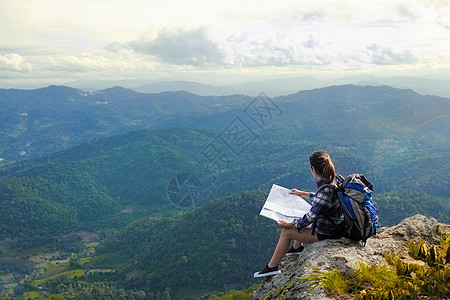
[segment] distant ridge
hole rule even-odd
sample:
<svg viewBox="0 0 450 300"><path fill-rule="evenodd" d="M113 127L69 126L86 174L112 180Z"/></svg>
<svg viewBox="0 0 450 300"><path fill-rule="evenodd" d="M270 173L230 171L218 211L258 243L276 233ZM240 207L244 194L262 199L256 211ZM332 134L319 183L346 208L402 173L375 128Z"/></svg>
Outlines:
<svg viewBox="0 0 450 300"><path fill-rule="evenodd" d="M201 83L186 81L166 81L162 82L151 83L133 88L136 91L144 93L158 93L170 91L174 92L179 91L184 91L188 92L202 96L216 96L238 94L239 92L238 90L225 87L219 87L201 84Z"/></svg>
<svg viewBox="0 0 450 300"><path fill-rule="evenodd" d="M169 91L185 91L203 96L209 96L213 95L217 96L239 94L252 96L256 96L263 92L271 96L285 95L308 89L326 87L328 83L309 76L301 76L303 77L285 78L273 79L269 80L245 82L236 84L232 84L221 86L206 85L201 83L188 81L165 81L152 83L132 88L136 91L144 93L159 93Z"/></svg>
<svg viewBox="0 0 450 300"><path fill-rule="evenodd" d="M160 120L170 115L179 114L187 115L195 113L202 114L212 111L222 111L234 106L240 106L244 96L200 96L189 92L140 93L133 90L117 86L110 88L89 92L70 87L52 85L48 87L30 90L10 89L0 89L0 105L2 109L0 116L0 164L20 159L33 157L52 152L87 141L95 137L116 134L148 127L159 126Z"/></svg>
<svg viewBox="0 0 450 300"><path fill-rule="evenodd" d="M368 75L346 76L330 79L319 79L309 75L304 76L283 77L259 80L246 81L234 83L227 83L207 84L190 80L164 80L153 82L138 80L100 81L96 82L86 81L78 81L67 83L65 85L76 87L88 91L92 91L118 85L133 89L139 92L146 93L158 93L168 91L179 91L181 90L203 96L217 96L239 94L251 96L256 96L261 92L265 92L268 96L273 97L295 93L299 91L320 88L335 85L345 85L349 84L378 86L387 85L397 88L407 89L411 89L423 95L434 95L444 97L450 97L450 81L448 80L435 78L406 76L384 76L386 77Z"/></svg>

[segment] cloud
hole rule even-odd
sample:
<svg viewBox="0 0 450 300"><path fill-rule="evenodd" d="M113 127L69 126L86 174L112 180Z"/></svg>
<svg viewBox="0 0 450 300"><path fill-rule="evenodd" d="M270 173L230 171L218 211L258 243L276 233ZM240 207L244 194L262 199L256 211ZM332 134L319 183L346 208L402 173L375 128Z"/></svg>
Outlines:
<svg viewBox="0 0 450 300"><path fill-rule="evenodd" d="M319 10L320 9L316 10L304 12L301 12L300 14L303 21L320 21L324 19L325 17L325 13L323 10Z"/></svg>
<svg viewBox="0 0 450 300"><path fill-rule="evenodd" d="M18 54L12 53L11 54L5 55L0 55L0 70L7 71L26 72L30 72L32 69L32 65L26 62L22 56Z"/></svg>
<svg viewBox="0 0 450 300"><path fill-rule="evenodd" d="M438 24L447 29L450 29L450 4L447 0L444 5L444 2L442 2L440 6L435 7L435 13L437 16L437 20Z"/></svg>
<svg viewBox="0 0 450 300"><path fill-rule="evenodd" d="M312 35L310 35L308 41L304 42L303 45L307 48L312 48L320 46L320 40L319 40Z"/></svg>
<svg viewBox="0 0 450 300"><path fill-rule="evenodd" d="M417 14L415 9L411 6L411 3L405 4L407 3L399 3L396 8L400 15L411 19L415 19L419 17L420 15Z"/></svg>
<svg viewBox="0 0 450 300"><path fill-rule="evenodd" d="M208 30L204 27L189 30L180 28L173 29L167 28L160 30L155 38L149 38L143 35L138 39L130 42L126 46L137 52L156 57L159 61L167 62L172 64L200 66L221 64L224 60L224 56L215 41L212 40L208 33ZM110 45L110 48L117 48L117 45Z"/></svg>
<svg viewBox="0 0 450 300"><path fill-rule="evenodd" d="M384 48L376 44L372 44L367 47L368 53L371 58L372 63L379 65L409 64L415 63L419 60L408 50L398 51L397 52L388 47Z"/></svg>
<svg viewBox="0 0 450 300"><path fill-rule="evenodd" d="M396 8L400 15L408 18L415 21L420 20L429 23L434 23L446 29L450 29L450 2L447 0L418 0L414 1L405 1L398 4Z"/></svg>
<svg viewBox="0 0 450 300"><path fill-rule="evenodd" d="M418 61L415 55L409 50L393 49L389 46L390 40L373 42L368 39L364 41L351 37L358 35L361 31L348 31L325 35L318 29L317 33L313 30L303 31L296 28L283 30L276 27L259 30L249 29L238 33L214 31L204 27L194 29L165 28L155 33L145 31L138 39L125 43L112 43L106 46L106 50L119 56L125 51L134 53L135 61L147 60L160 65L171 65L175 67L192 67L198 70L213 67L217 69L265 67L304 66L346 66L350 68L357 66L373 64L377 65L412 64ZM88 59L79 60L74 59L74 65L85 64L91 64ZM128 53L128 58L134 55Z"/></svg>
<svg viewBox="0 0 450 300"><path fill-rule="evenodd" d="M427 72L449 72L450 56L449 52L450 0L382 0L373 2L337 0L309 1L303 0L269 1L263 5L256 1L226 2L211 6L204 0L194 5L180 0L173 0L155 6L151 1L132 0L130 4L119 0L101 1L82 0L55 6L52 0L30 1L25 5L13 0L7 0L8 10L0 11L0 31L2 38L0 49L0 77L17 83L23 80L51 83L80 79L90 80L110 78L159 78L175 76L195 76L199 74L218 74L232 78L249 74L257 76L307 72L357 71L362 72L390 72L394 70L423 70ZM182 7L176 12L171 7Z"/></svg>

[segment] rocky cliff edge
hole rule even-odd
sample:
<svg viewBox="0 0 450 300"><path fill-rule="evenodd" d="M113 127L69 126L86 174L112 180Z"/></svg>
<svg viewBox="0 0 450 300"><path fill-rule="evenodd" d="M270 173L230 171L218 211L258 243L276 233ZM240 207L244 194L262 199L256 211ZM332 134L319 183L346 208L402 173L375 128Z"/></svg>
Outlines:
<svg viewBox="0 0 450 300"><path fill-rule="evenodd" d="M283 259L280 265L281 274L265 278L259 289L254 292L252 299L279 299L285 288L292 282L288 291L284 293L283 299L335 299L319 286L308 293L312 285L298 278L310 275L314 272L311 267L325 272L337 269L344 273L355 267L360 260L369 264L386 262L381 253L392 252L408 261L408 242L421 238L432 244L438 243L442 232L450 232L450 225L439 223L435 218L428 218L422 215L416 215L404 220L396 226L380 228L375 236L370 238L365 245L343 238L339 240L327 240L307 245L304 251L299 255L288 256Z"/></svg>

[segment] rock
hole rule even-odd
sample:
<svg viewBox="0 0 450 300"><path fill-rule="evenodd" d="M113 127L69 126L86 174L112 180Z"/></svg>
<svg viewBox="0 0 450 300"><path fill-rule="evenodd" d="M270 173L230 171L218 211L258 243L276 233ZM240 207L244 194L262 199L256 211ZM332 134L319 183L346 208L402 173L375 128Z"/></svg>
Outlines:
<svg viewBox="0 0 450 300"><path fill-rule="evenodd" d="M319 286L311 291L312 284L299 278L315 273L311 267L321 271L328 271L338 269L343 273L347 272L356 266L360 260L368 264L385 262L382 253L393 252L401 257L407 258L408 246L409 241L421 238L430 243L435 243L439 241L440 233L445 232L450 232L450 225L439 223L436 219L418 215L406 219L397 225L389 228L381 228L375 236L370 238L364 247L361 243L344 238L337 240L329 240L321 241L306 246L304 251L300 255L286 256L280 264L281 274L266 278L258 290L254 292L252 299L337 299L328 295L324 289Z"/></svg>

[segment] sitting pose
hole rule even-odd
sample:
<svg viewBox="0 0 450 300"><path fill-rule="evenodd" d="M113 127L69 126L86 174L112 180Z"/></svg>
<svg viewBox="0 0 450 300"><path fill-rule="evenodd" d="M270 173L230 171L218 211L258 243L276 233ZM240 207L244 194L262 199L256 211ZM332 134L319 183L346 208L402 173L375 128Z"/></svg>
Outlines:
<svg viewBox="0 0 450 300"><path fill-rule="evenodd" d="M260 271L255 273L253 277L261 277L279 274L278 265L283 257L287 254L297 253L303 250L303 242L308 243L313 243L321 240L330 239L337 239L342 237L344 232L343 225L344 217L340 205L336 190L327 186L320 188L323 184L336 184L336 176L334 166L328 153L321 151L316 151L310 155L309 159L312 175L318 180L317 185L318 189L316 193L310 193L292 188L291 193L302 197L311 199L312 205L309 212L299 219L294 219L292 223L281 220L277 221L278 225L283 228L278 242L269 264ZM293 246L290 249L291 240L295 241ZM311 229L305 227L310 225L312 225Z"/></svg>

